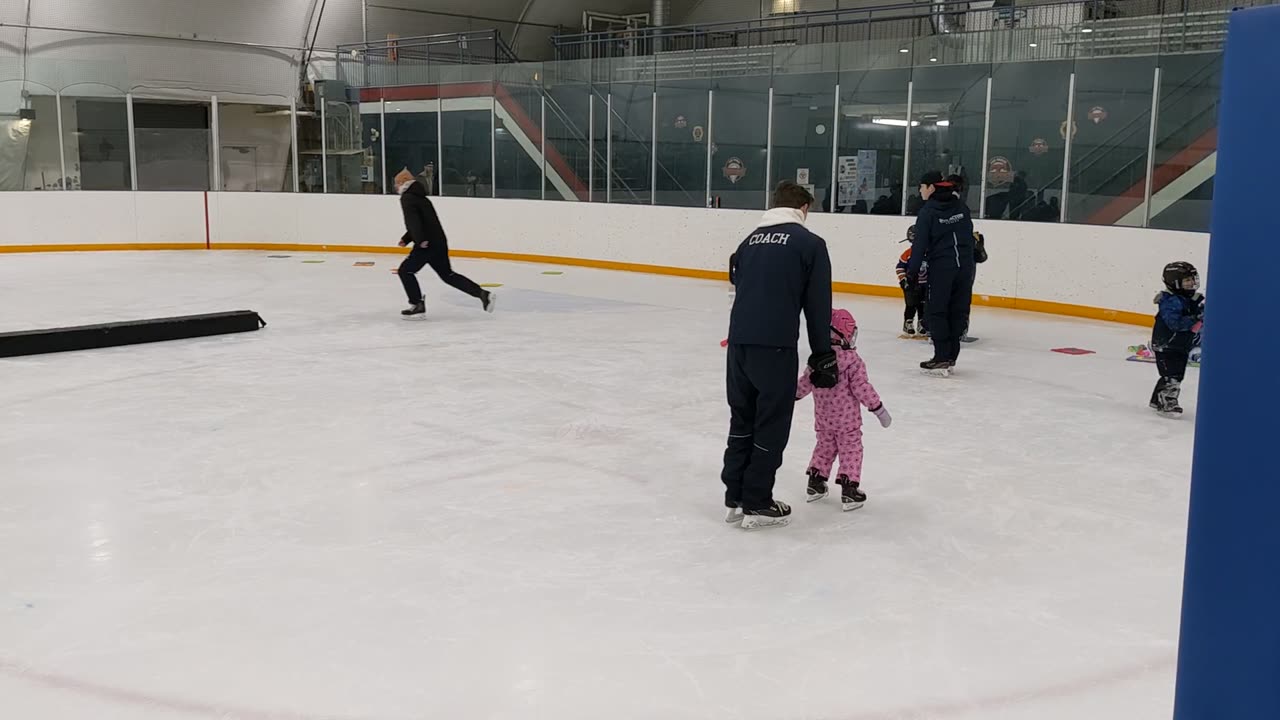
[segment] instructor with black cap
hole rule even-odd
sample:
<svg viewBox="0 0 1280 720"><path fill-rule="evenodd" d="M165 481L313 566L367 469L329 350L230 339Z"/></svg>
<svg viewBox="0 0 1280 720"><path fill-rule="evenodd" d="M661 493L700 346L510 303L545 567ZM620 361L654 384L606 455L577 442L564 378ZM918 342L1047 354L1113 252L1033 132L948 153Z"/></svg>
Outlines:
<svg viewBox="0 0 1280 720"><path fill-rule="evenodd" d="M733 254L731 272L736 288L727 346L727 399L732 413L722 476L725 487L726 521L750 529L788 524L791 511L787 504L773 499L772 491L790 433L797 385L800 312L804 313L810 350L810 377L815 387L830 388L837 383L837 359L831 349L832 269L825 240L803 227L814 198L804 187L785 179L774 190L771 208Z"/></svg>
<svg viewBox="0 0 1280 720"><path fill-rule="evenodd" d="M974 254L974 231L969 209L956 193L955 184L944 179L939 171L928 171L922 177L919 184L920 196L926 201L917 216L911 259L907 269L907 279L917 277L921 264L927 261L929 297L927 311L934 350L933 358L920 364L921 369L932 375L948 376L955 365L961 346L961 338L968 327L976 265Z"/></svg>

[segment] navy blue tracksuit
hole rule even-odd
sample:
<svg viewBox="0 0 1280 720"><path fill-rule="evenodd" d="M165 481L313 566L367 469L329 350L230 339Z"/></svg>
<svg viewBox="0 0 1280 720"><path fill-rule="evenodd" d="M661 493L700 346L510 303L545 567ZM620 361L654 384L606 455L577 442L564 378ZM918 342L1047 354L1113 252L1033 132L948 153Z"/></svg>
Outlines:
<svg viewBox="0 0 1280 720"><path fill-rule="evenodd" d="M726 488L726 506L740 506L746 510L763 510L773 504L772 490L790 433L800 361L798 357L799 315L804 311L811 353L830 353L831 265L825 241L795 222L759 228L743 241L733 257L732 273L736 288L728 338L726 386L731 418L722 478Z"/></svg>
<svg viewBox="0 0 1280 720"><path fill-rule="evenodd" d="M954 195L943 200L934 195L922 207L917 217L910 264L907 270L907 277L914 277L923 262L928 262L928 322L934 347L934 359L955 362L960 351L962 337L968 326L976 268L974 250L974 232L969 210L964 202Z"/></svg>

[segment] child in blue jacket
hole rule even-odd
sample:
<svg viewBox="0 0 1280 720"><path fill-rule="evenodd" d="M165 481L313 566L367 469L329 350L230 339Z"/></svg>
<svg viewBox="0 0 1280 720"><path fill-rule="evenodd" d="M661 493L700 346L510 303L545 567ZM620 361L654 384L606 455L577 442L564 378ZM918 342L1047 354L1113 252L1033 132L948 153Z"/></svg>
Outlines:
<svg viewBox="0 0 1280 720"><path fill-rule="evenodd" d="M1198 271L1188 262L1173 262L1164 267L1163 278L1166 290L1159 293L1154 300L1159 308L1154 321L1151 348L1155 354L1160 375L1150 401L1150 407L1163 415L1176 416L1184 412L1179 405L1180 384L1183 380L1192 348L1199 345L1204 313L1205 297L1198 292L1200 285Z"/></svg>

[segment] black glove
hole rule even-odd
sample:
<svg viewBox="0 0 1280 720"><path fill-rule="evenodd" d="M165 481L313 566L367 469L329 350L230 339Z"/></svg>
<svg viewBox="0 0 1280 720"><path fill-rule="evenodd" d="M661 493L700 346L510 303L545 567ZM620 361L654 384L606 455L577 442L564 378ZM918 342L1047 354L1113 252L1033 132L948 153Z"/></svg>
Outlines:
<svg viewBox="0 0 1280 720"><path fill-rule="evenodd" d="M909 291L913 288L914 284L910 279L904 277L899 283L901 288L905 291Z"/></svg>
<svg viewBox="0 0 1280 720"><path fill-rule="evenodd" d="M811 355L808 361L808 365L810 369L810 380L816 388L828 389L835 387L838 381L838 363L836 354L831 351L824 353Z"/></svg>

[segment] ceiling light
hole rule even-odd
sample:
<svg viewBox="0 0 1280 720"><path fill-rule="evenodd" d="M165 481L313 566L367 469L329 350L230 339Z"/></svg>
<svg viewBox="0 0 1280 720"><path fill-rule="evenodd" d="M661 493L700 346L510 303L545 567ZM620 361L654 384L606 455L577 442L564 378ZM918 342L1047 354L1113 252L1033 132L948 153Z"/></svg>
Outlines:
<svg viewBox="0 0 1280 720"><path fill-rule="evenodd" d="M1093 28L1081 28L1080 32L1083 33L1091 33L1093 32Z"/></svg>
<svg viewBox="0 0 1280 720"><path fill-rule="evenodd" d="M950 123L949 120L944 119L936 121L936 125L939 127L949 127Z"/></svg>
<svg viewBox="0 0 1280 720"><path fill-rule="evenodd" d="M935 57L931 57L930 59L929 57L929 62L937 62L937 58Z"/></svg>
<svg viewBox="0 0 1280 720"><path fill-rule="evenodd" d="M899 127L906 127L908 123L905 119L891 118L873 118L871 123L875 124ZM921 122L912 120L910 124L912 127L919 126Z"/></svg>
<svg viewBox="0 0 1280 720"><path fill-rule="evenodd" d="M900 48L899 51L901 53L908 53L909 51L909 49L904 47L905 48Z"/></svg>
<svg viewBox="0 0 1280 720"><path fill-rule="evenodd" d="M1030 48L1034 48L1038 47L1038 44L1034 42L1033 42L1028 45Z"/></svg>

